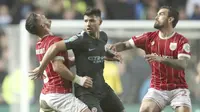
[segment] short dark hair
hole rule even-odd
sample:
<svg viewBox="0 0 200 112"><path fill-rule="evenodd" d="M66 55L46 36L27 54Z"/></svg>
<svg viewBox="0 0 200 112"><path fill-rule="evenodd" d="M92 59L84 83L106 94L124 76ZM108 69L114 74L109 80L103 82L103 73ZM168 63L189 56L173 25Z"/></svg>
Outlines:
<svg viewBox="0 0 200 112"><path fill-rule="evenodd" d="M168 9L169 13L168 11L168 16L171 17L175 18L174 19L172 23L173 29L175 27L179 20L179 12L175 9L170 6L163 6L159 9Z"/></svg>
<svg viewBox="0 0 200 112"><path fill-rule="evenodd" d="M88 8L87 8L86 12L83 14L89 16L94 15L98 17L101 17L101 13L100 9L90 7Z"/></svg>
<svg viewBox="0 0 200 112"><path fill-rule="evenodd" d="M37 17L36 13L31 13L26 20L26 22L25 27L28 32L32 34L37 35L37 28L36 30L37 26L36 28L37 25L37 21L36 17Z"/></svg>

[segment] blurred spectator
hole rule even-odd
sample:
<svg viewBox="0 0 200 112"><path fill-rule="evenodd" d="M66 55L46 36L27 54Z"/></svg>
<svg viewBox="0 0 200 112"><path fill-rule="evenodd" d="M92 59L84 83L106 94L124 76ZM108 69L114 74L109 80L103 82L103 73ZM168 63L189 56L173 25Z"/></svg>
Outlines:
<svg viewBox="0 0 200 112"><path fill-rule="evenodd" d="M132 2L127 1L129 0L108 0L110 1L105 0L105 4L107 13L106 17L108 18L106 19L117 19L126 20L124 19L128 20L135 19L135 4Z"/></svg>
<svg viewBox="0 0 200 112"><path fill-rule="evenodd" d="M107 84L111 86L110 87L114 90L117 95L121 95L123 91L120 77L118 66L117 67L116 63L109 61L105 61L104 75L103 73L104 77L104 78Z"/></svg>
<svg viewBox="0 0 200 112"><path fill-rule="evenodd" d="M146 18L148 20L154 20L157 14L157 9L154 7L149 7L147 11Z"/></svg>
<svg viewBox="0 0 200 112"><path fill-rule="evenodd" d="M7 75L3 82L2 87L2 93L4 101L8 104L19 104L20 92L22 87L21 86L21 72L17 69L14 73ZM31 104L32 99L33 101L34 89L34 85L33 80L28 80L28 90L25 92L28 92L28 97Z"/></svg>
<svg viewBox="0 0 200 112"><path fill-rule="evenodd" d="M186 16L185 8L184 7L180 7L179 12L179 18L180 20L184 20L188 19L187 14Z"/></svg>
<svg viewBox="0 0 200 112"><path fill-rule="evenodd" d="M101 15L104 20L106 17L106 12L107 14L106 8L104 2L105 4L104 0L95 0L95 6L101 10Z"/></svg>
<svg viewBox="0 0 200 112"><path fill-rule="evenodd" d="M198 5L196 4L194 8L194 11L191 18L193 20L200 20L200 5Z"/></svg>
<svg viewBox="0 0 200 112"><path fill-rule="evenodd" d="M130 57L127 61L126 66L126 70L123 77L122 78L124 83L122 83L127 85L123 85L124 87L124 91L123 96L122 96L125 103L136 103L140 102L138 100L140 87L146 79L150 76L151 72L151 70L149 64L145 61L144 56L144 51L140 49L134 49L134 51L130 51L129 55Z"/></svg>
<svg viewBox="0 0 200 112"><path fill-rule="evenodd" d="M64 11L63 18L64 19L70 20L77 19L82 19L83 18L82 14L78 12L73 9L67 9Z"/></svg>
<svg viewBox="0 0 200 112"><path fill-rule="evenodd" d="M63 0L49 0L48 3L48 7L47 18L54 19L62 19L62 15L64 14L62 14L64 9Z"/></svg>
<svg viewBox="0 0 200 112"><path fill-rule="evenodd" d="M87 7L87 5L85 1L83 0L64 0L64 11L65 9L64 14L64 19L73 19L71 18L76 19L81 19L83 18L82 14L83 15Z"/></svg>
<svg viewBox="0 0 200 112"><path fill-rule="evenodd" d="M9 24L10 22L11 24L12 19L9 13L9 10L7 6L5 5L0 5L0 26Z"/></svg>
<svg viewBox="0 0 200 112"><path fill-rule="evenodd" d="M195 5L196 5L200 6L200 0L188 0L187 2L186 9L186 13L189 18L191 18L194 12L194 11L195 7L194 9Z"/></svg>

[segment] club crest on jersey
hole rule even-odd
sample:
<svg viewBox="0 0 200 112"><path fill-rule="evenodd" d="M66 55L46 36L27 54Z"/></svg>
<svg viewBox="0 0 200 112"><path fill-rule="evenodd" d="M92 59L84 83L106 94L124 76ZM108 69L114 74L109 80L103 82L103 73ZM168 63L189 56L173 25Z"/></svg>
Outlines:
<svg viewBox="0 0 200 112"><path fill-rule="evenodd" d="M97 112L97 108L95 107L94 107L90 110L93 112Z"/></svg>
<svg viewBox="0 0 200 112"><path fill-rule="evenodd" d="M177 47L177 43L170 43L170 47L169 45L170 50L174 51Z"/></svg>

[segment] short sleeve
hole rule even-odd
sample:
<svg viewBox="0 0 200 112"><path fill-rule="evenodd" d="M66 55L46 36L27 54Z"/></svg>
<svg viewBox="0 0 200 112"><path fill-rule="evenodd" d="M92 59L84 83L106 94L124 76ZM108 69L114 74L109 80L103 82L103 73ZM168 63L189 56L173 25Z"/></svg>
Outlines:
<svg viewBox="0 0 200 112"><path fill-rule="evenodd" d="M79 35L75 35L69 38L64 40L66 47L69 51L69 49L74 49L78 47L81 41L80 37L77 36Z"/></svg>
<svg viewBox="0 0 200 112"><path fill-rule="evenodd" d="M191 58L190 45L188 41L189 40L185 38L184 37L178 47L178 58L182 57L186 57L190 59Z"/></svg>
<svg viewBox="0 0 200 112"><path fill-rule="evenodd" d="M59 52L54 58L53 60L60 60L64 61L66 59L64 57L65 53L63 52ZM55 43L60 41L63 40L62 38L58 37L54 37L50 42L48 46L48 48Z"/></svg>
<svg viewBox="0 0 200 112"><path fill-rule="evenodd" d="M140 48L144 50L145 50L145 48L148 38L150 34L150 32L146 32L148 33L141 34L143 35L133 36L129 41L133 48L134 47Z"/></svg>

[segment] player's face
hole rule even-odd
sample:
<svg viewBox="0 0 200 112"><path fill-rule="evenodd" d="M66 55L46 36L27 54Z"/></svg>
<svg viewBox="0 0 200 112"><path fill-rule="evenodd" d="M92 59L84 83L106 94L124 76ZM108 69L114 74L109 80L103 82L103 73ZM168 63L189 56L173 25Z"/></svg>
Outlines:
<svg viewBox="0 0 200 112"><path fill-rule="evenodd" d="M158 29L162 29L164 27L168 24L168 17L169 19L168 14L168 9L163 9L165 8L161 9L158 11L156 18L155 16L155 21L154 28Z"/></svg>
<svg viewBox="0 0 200 112"><path fill-rule="evenodd" d="M85 25L84 24L85 29L89 34L93 34L99 31L99 27L100 27L102 21L101 18L94 15L89 16L85 15L84 17L84 21Z"/></svg>
<svg viewBox="0 0 200 112"><path fill-rule="evenodd" d="M37 20L40 26L50 28L51 26L51 20L49 20L43 15L37 14Z"/></svg>

